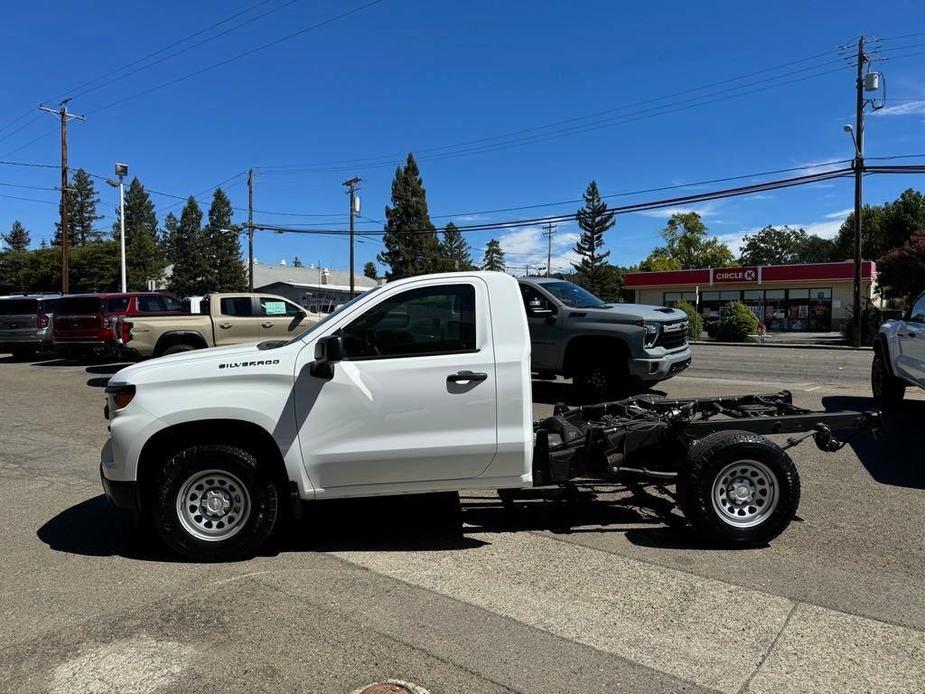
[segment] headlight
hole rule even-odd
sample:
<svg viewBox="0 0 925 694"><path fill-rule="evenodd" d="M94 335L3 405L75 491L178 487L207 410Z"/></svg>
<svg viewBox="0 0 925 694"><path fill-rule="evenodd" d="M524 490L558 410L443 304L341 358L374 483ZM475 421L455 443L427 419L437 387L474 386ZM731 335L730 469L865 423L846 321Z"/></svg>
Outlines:
<svg viewBox="0 0 925 694"><path fill-rule="evenodd" d="M130 403L134 397L136 390L135 385L121 384L108 386L105 393L110 397L111 409L114 412L122 409Z"/></svg>
<svg viewBox="0 0 925 694"><path fill-rule="evenodd" d="M644 327L646 331L644 342L644 347L652 347L658 339L660 328L658 324L652 323L644 323Z"/></svg>

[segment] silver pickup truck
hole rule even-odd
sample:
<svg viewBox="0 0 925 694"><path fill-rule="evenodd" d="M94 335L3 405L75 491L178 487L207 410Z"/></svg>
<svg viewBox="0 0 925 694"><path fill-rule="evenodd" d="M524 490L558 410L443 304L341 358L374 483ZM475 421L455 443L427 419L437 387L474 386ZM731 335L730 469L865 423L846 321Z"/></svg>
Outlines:
<svg viewBox="0 0 925 694"><path fill-rule="evenodd" d="M531 370L545 378L559 375L572 378L585 396L596 399L624 394L631 386L647 386L671 377L691 365L691 353L687 340L688 321L684 311L668 307L633 304L608 304L594 294L571 282L553 278L520 278L520 289L527 315L532 345Z"/></svg>

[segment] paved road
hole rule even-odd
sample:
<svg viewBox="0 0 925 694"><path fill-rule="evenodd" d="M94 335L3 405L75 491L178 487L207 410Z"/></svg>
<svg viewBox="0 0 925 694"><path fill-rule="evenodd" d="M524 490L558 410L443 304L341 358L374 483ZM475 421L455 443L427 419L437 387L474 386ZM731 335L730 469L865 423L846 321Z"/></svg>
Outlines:
<svg viewBox="0 0 925 694"><path fill-rule="evenodd" d="M793 452L804 478L800 520L768 548L734 552L703 548L686 531L666 528L654 510L606 493L593 503L531 503L511 517L490 494L472 493L464 499L465 532L455 539L426 532L434 511L418 499L322 503L264 556L236 564L204 565L175 562L136 530L131 518L110 510L98 494L97 453L105 439L101 387L116 367L76 365L55 361L19 365L0 358L0 596L0 691L97 692L227 691L342 692L391 676L416 682L435 692L772 691L925 691L925 476L921 461L909 453L920 443L925 400L918 394L892 419L880 440L860 439L836 454L823 454L806 444ZM696 348L694 368L663 386L673 396L791 388L799 405L831 408L868 406L866 376L869 353L749 348ZM537 383L537 417L570 386Z"/></svg>

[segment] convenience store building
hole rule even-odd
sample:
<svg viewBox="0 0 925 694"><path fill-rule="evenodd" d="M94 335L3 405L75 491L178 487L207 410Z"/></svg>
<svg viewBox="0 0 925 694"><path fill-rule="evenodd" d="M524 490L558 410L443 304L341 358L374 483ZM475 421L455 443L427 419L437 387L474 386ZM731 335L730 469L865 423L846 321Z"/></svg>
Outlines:
<svg viewBox="0 0 925 694"><path fill-rule="evenodd" d="M696 306L706 322L719 319L725 306L735 299L750 307L769 331L791 331L824 332L840 330L850 318L850 309L853 302L853 261L842 262L771 266L758 266L630 273L625 274L625 288L634 290L636 303L671 306L682 300ZM863 261L861 269L861 296L873 300L873 287L876 277L876 267L872 261Z"/></svg>

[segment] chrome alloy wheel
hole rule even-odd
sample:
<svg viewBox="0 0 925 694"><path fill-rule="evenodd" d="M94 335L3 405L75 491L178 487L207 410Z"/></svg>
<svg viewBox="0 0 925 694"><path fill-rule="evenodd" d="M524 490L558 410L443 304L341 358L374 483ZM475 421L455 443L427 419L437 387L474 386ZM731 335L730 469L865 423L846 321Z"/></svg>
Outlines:
<svg viewBox="0 0 925 694"><path fill-rule="evenodd" d="M720 519L729 525L741 528L753 527L766 521L778 506L779 491L775 476L764 463L753 460L741 460L727 465L721 469L714 479L712 487L712 500L714 509Z"/></svg>
<svg viewBox="0 0 925 694"><path fill-rule="evenodd" d="M199 540L210 541L221 541L229 539L242 529L249 517L251 510L250 499L245 485L235 476L229 472L218 470L208 470L194 473L181 485L176 502L176 509L181 524L188 533Z"/></svg>

